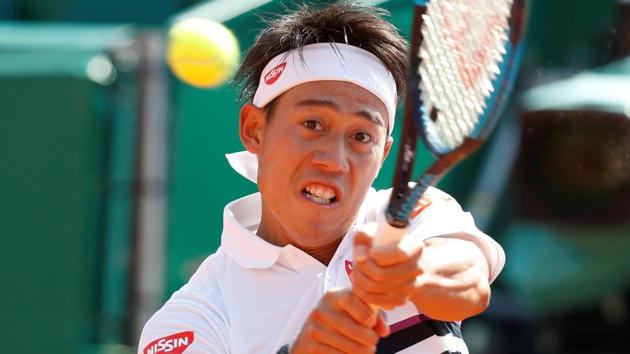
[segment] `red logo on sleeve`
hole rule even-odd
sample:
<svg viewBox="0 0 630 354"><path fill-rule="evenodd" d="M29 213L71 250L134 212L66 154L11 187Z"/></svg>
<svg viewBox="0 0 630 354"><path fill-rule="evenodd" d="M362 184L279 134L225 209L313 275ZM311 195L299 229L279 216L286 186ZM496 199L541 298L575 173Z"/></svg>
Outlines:
<svg viewBox="0 0 630 354"><path fill-rule="evenodd" d="M144 349L143 353L146 354L168 353L171 354L180 354L184 352L187 348L194 340L194 332L190 331L186 331L167 336L156 340L148 344Z"/></svg>
<svg viewBox="0 0 630 354"><path fill-rule="evenodd" d="M267 85L271 85L275 83L280 77L284 71L285 68L287 63L283 62L272 69L266 74L264 78L265 82Z"/></svg>
<svg viewBox="0 0 630 354"><path fill-rule="evenodd" d="M428 207L433 203L433 201L430 197L426 196L423 196L417 203L410 215L411 220L419 215Z"/></svg>

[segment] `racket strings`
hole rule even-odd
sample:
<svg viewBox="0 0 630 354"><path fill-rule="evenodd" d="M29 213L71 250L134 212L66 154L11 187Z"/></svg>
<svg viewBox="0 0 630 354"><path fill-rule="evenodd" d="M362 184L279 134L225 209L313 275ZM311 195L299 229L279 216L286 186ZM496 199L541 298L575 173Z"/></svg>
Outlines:
<svg viewBox="0 0 630 354"><path fill-rule="evenodd" d="M435 124L437 139L433 144L445 143L449 145L457 144L457 136L461 136L464 132L460 130L457 121L452 117L453 112L441 109L441 107L451 107L453 111L464 119L466 119L465 114L461 112L457 98L452 95L448 95L448 86L453 83L457 84L458 82L452 69L454 65L446 62L449 58L445 57L443 61L437 61L432 65L424 65L419 68L421 76L426 79L423 82L423 92L429 95L422 100L426 103L426 110L437 108L439 123ZM423 59L433 58L437 57L446 50L440 38L437 38L437 31L428 31L425 40L427 45L420 49L420 54ZM426 17L425 24L428 27L434 27L430 19ZM430 80L425 78L433 78Z"/></svg>
<svg viewBox="0 0 630 354"><path fill-rule="evenodd" d="M417 53L422 60L418 69L421 79L421 87L424 115L423 124L427 133L428 141L438 153L447 153L462 144L463 140L473 132L486 111L488 98L493 94L493 83L499 74L499 66L506 52L503 44L508 40L509 18L513 0L435 0L430 2L424 15L422 32L424 40ZM437 120L426 118L434 109L437 110Z"/></svg>
<svg viewBox="0 0 630 354"><path fill-rule="evenodd" d="M458 45L454 37L466 39L470 39L471 36L464 36L464 32L467 30L466 26L466 22L462 15L462 11L456 11L452 8L455 4L446 1L436 2L436 9L438 9L437 17L441 25L439 27L445 36L447 47L441 46L446 51L453 47ZM474 118L469 109L474 107L475 100L471 100L470 97L461 97L455 102L449 102L453 106L453 111L446 110L447 115L449 120L454 119L459 123L459 127L458 135L463 135L472 127ZM471 82L474 81L470 74L469 70L460 70L464 80L457 80L455 69L457 64L454 56L446 56L450 68L452 73L450 83L456 85L455 89L459 92L464 92L464 81ZM454 14L453 18L449 20L449 14ZM450 28L452 33L443 30Z"/></svg>
<svg viewBox="0 0 630 354"><path fill-rule="evenodd" d="M424 88L423 92L429 95L422 100L427 103L427 109L438 108L438 122L436 125L437 142L442 142L451 145L457 144L457 137L463 134L456 122L452 117L453 112L441 109L443 107L450 107L459 115L466 119L465 115L462 113L456 96L452 95L448 95L448 87L453 83L458 84L458 81L453 70L454 65L448 56L443 56L441 60L434 60L432 65L423 65L419 68L421 75L424 79ZM428 30L424 32L425 38L425 43L420 50L420 54L423 60L430 60L433 58L439 58L441 54L448 50L444 41L439 35L436 24L435 26L431 17L425 16L424 20L425 26Z"/></svg>
<svg viewBox="0 0 630 354"><path fill-rule="evenodd" d="M466 114L460 107L460 102L455 101L461 98L454 95L447 95L443 88L455 84L455 90L460 89L462 81L457 79L456 74L453 69L455 65L453 56L442 56L442 60L436 62L439 66L429 77L437 77L440 86L439 90L434 91L436 94L434 99L439 107L450 107L452 110L439 110L446 119L444 119L444 124L437 124L439 139L445 141L450 145L458 144L458 136L462 136L465 132L465 128L461 126L461 122L467 119ZM436 13L434 17L436 23L434 24L430 16L425 16L425 22L429 39L426 46L428 50L424 54L426 58L439 58L441 54L448 51L448 47L453 45L453 41L451 37L442 37L438 30L441 24L447 20L442 13ZM453 115L461 116L461 120L453 119ZM436 6L439 10L441 6ZM440 71L444 75L439 75ZM438 97L441 93L442 97Z"/></svg>
<svg viewBox="0 0 630 354"><path fill-rule="evenodd" d="M438 138L435 143L444 142L448 144L456 144L456 134L461 134L458 130L454 122L450 117L445 120L439 116L440 114L449 116L451 113L439 109L442 107L451 106L457 110L457 102L453 102L453 96L449 96L445 90L448 87L449 83L456 82L454 73L451 69L453 65L449 65L443 61L437 61L431 65L420 65L419 72L421 76L426 79L422 81L422 92L426 94L423 98L427 112L437 108L438 113L438 120L442 120L441 124L436 124ZM440 53L446 50L440 38L437 38L437 31L427 31L425 39L426 45L421 46L419 54L423 60L431 58L438 57ZM434 27L430 18L425 18L425 26L432 28ZM433 78L430 80L425 78Z"/></svg>
<svg viewBox="0 0 630 354"><path fill-rule="evenodd" d="M455 97L446 94L445 89L451 83L456 83L455 74L453 70L453 63L449 62L450 57L444 55L443 60L435 61L433 65L428 65L427 67L434 70L428 70L428 76L427 72L423 72L423 77L428 78L434 78L434 80L424 80L429 83L436 83L426 92L435 94L429 97L428 102L432 102L439 107L451 106L455 111L459 111L458 103L451 100ZM424 15L425 27L429 30L424 33L427 37L426 45L422 48L421 53L424 59L434 58L438 58L440 54L448 50L446 41L441 37L438 29L443 18L440 15L432 17ZM458 130L456 124L455 126L449 116L445 123L437 126L439 128L437 132L442 140L446 140L450 143L455 143L455 138L451 132L453 130ZM438 112L448 116L450 112L438 109ZM447 124L450 129L445 130ZM436 24L433 23L433 17L436 21ZM457 135L461 132L456 131Z"/></svg>

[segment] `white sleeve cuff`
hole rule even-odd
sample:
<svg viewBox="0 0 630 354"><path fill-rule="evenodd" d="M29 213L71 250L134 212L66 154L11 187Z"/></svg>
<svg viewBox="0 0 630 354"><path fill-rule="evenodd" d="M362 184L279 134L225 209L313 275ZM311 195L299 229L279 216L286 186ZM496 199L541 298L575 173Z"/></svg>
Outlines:
<svg viewBox="0 0 630 354"><path fill-rule="evenodd" d="M416 235L422 240L434 237L457 234L457 238L462 238L471 241L477 245L487 260L489 272L489 280L491 284L496 279L503 268L505 263L505 254L503 248L493 239L477 228L471 214L463 211L460 205L452 198L437 199L419 215L413 219L410 225L410 232Z"/></svg>

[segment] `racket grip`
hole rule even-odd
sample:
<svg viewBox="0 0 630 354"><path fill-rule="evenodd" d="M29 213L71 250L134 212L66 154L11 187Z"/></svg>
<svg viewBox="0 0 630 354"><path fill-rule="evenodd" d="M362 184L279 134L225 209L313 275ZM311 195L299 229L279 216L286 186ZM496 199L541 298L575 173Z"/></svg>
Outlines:
<svg viewBox="0 0 630 354"><path fill-rule="evenodd" d="M376 235L373 241L373 247L382 247L390 245L399 242L404 236L406 232L406 228L401 228L395 227L391 225L387 222L386 217L383 210L378 213L377 219L378 225Z"/></svg>

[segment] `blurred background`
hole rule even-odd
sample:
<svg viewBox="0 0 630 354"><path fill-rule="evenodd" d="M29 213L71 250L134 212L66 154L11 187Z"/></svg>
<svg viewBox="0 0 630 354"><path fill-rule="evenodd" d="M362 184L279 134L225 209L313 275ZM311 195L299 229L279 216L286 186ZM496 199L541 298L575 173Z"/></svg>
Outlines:
<svg viewBox="0 0 630 354"><path fill-rule="evenodd" d="M246 50L262 27L260 16L280 13L288 1L266 0L0 0L0 325L0 353L133 353L143 323L192 273L219 244L224 204L254 191L256 187L231 170L223 154L241 150L237 135L238 90L228 85L212 89L196 89L177 80L165 65L166 31L178 16L205 16L228 26ZM630 353L630 143L630 0L533 0L531 10L527 49L518 84L504 119L485 148L450 173L440 186L473 213L480 227L501 242L507 253L507 266L495 284L492 303L486 314L464 322L463 331L472 353ZM382 6L391 12L391 20L408 36L412 9L408 0L364 0L366 4ZM388 160L375 187L389 187L394 159ZM432 157L423 152L420 165L426 166Z"/></svg>

